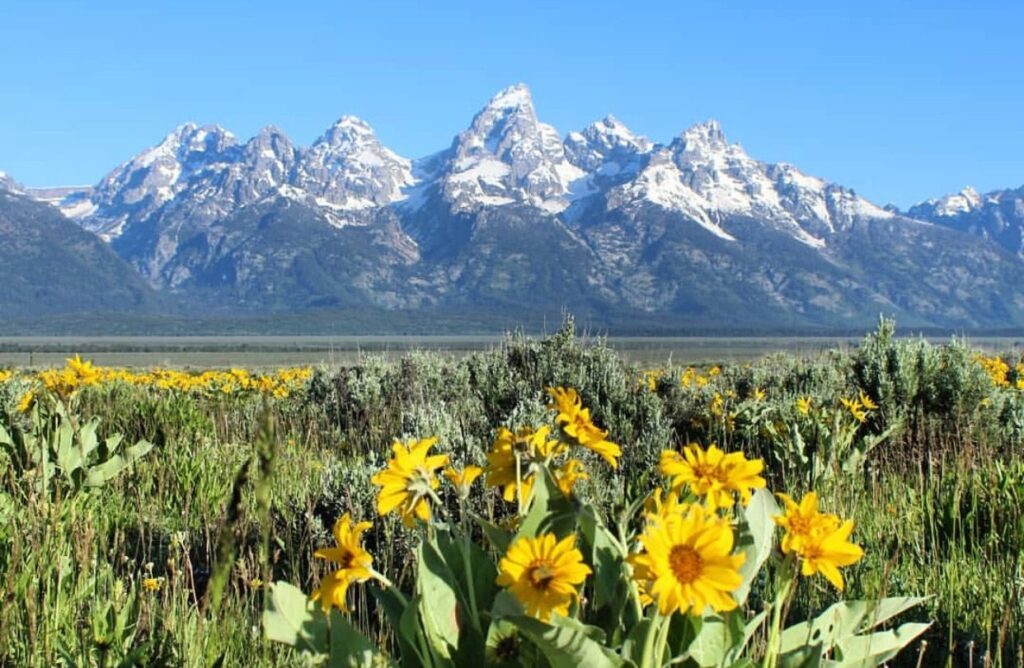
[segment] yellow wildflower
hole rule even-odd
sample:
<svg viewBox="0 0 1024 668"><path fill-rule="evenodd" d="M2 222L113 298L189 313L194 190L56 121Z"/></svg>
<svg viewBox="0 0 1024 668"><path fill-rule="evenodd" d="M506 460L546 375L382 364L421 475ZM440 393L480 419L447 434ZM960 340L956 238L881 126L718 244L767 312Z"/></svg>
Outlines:
<svg viewBox="0 0 1024 668"><path fill-rule="evenodd" d="M417 518L426 522L432 516L428 499L439 484L433 471L448 464L448 455L438 455L428 456L428 452L437 441L437 437L415 441L410 441L406 444L397 441L392 445L393 455L386 468L373 476L371 482L381 488L377 498L377 509L381 517L397 510L405 525L411 527Z"/></svg>
<svg viewBox="0 0 1024 668"><path fill-rule="evenodd" d="M734 536L728 521L696 504L691 504L684 512L649 521L639 539L644 551L630 558L630 562L634 567L634 577L641 585L641 592L646 593L657 602L659 611L666 616L676 612L700 615L710 606L716 613L736 609L737 603L731 594L743 583L739 570L745 559L745 554L733 554Z"/></svg>
<svg viewBox="0 0 1024 668"><path fill-rule="evenodd" d="M31 409L35 402L36 398L36 394L35 390L29 390L22 395L16 408L17 411L21 413L26 413Z"/></svg>
<svg viewBox="0 0 1024 668"><path fill-rule="evenodd" d="M481 467L473 465L468 465L463 470L458 470L451 467L446 468L443 472L445 476L456 490L459 498L468 498L472 484L484 472Z"/></svg>
<svg viewBox="0 0 1024 668"><path fill-rule="evenodd" d="M503 498L509 502L517 500L517 480L522 485L521 494L523 502L529 498L532 488L535 470L542 464L561 451L562 447L558 441L548 438L551 430L545 426L535 430L529 427L523 427L514 432L504 427L500 428L495 441L487 455L486 483L489 487L503 487Z"/></svg>
<svg viewBox="0 0 1024 668"><path fill-rule="evenodd" d="M761 459L747 460L742 452L726 453L713 444L705 452L697 443L691 443L684 448L682 455L672 449L661 452L660 469L662 474L672 478L672 489L678 490L685 485L696 495L704 498L711 512L719 508L731 508L734 504L733 494L739 494L743 505L749 504L752 490L766 487L766 480L759 475L765 467Z"/></svg>
<svg viewBox="0 0 1024 668"><path fill-rule="evenodd" d="M809 415L812 407L812 400L808 397L804 396L797 399L796 404L796 408L799 413L803 415Z"/></svg>
<svg viewBox="0 0 1024 668"><path fill-rule="evenodd" d="M497 584L508 589L522 604L529 615L547 621L554 612L567 617L571 605L578 597L578 588L592 571L583 561L582 553L576 548L576 538L574 533L559 541L550 532L534 538L524 537L514 541L500 562Z"/></svg>
<svg viewBox="0 0 1024 668"><path fill-rule="evenodd" d="M315 601L319 600L325 612L333 605L343 611L347 611L346 600L347 589L351 583L367 581L373 575L372 568L373 557L362 546L362 534L373 525L369 522L361 522L353 525L350 514L346 513L334 524L333 533L338 546L318 549L314 553L315 557L333 562L339 565L338 569L330 574L321 582L321 586L310 597Z"/></svg>
<svg viewBox="0 0 1024 668"><path fill-rule="evenodd" d="M148 591L155 592L162 590L164 578L160 577L148 577L142 579L142 588Z"/></svg>
<svg viewBox="0 0 1024 668"><path fill-rule="evenodd" d="M591 420L589 409L584 407L575 389L567 389L559 387L548 387L547 392L553 398L548 408L557 411L556 422L560 424L564 433L582 446L598 454L613 468L617 468L617 459L621 454L621 448L616 444L607 440L607 432L596 427Z"/></svg>
<svg viewBox="0 0 1024 668"><path fill-rule="evenodd" d="M863 550L848 540L853 528L853 523L850 519L842 523L836 515L820 513L817 506L817 495L809 491L798 504L786 494L779 494L786 507L784 515L774 517L775 522L787 530L780 546L784 553L797 555L801 561L801 572L805 577L819 573L825 577L841 592L844 588L844 582L838 567L853 565L863 556Z"/></svg>
<svg viewBox="0 0 1024 668"><path fill-rule="evenodd" d="M583 463L576 459L568 459L561 466L553 471L554 477L559 488L566 497L571 496L576 482L581 479L589 479L589 475L585 470Z"/></svg>

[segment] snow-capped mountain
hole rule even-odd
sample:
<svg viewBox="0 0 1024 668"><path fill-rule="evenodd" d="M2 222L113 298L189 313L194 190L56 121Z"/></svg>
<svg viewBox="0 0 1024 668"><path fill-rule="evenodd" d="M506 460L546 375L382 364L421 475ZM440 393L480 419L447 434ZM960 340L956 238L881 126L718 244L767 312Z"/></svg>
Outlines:
<svg viewBox="0 0 1024 668"><path fill-rule="evenodd" d="M18 183L4 171L0 171L0 191L19 193L23 192L22 186Z"/></svg>
<svg viewBox="0 0 1024 668"><path fill-rule="evenodd" d="M949 222L995 206L1003 220L1022 205L1020 194L962 194L904 212L879 207L849 189L803 173L791 164L761 162L727 139L715 120L694 125L663 145L641 136L611 115L566 136L538 119L529 90L522 83L496 93L444 150L412 161L385 147L364 120L344 115L307 148L295 146L281 131L268 127L243 144L220 126L182 125L158 144L115 169L93 189L36 193L103 237L155 287L221 306L299 308L359 303L382 308L503 308L564 306L591 311L810 324L870 322L883 310L913 322L968 326L1024 316L1024 297L1012 287L1024 280L1024 265L1003 252L990 238L1020 253L986 221L979 229Z"/></svg>
<svg viewBox="0 0 1024 668"><path fill-rule="evenodd" d="M1024 260L1024 188L991 191L982 195L969 186L957 193L928 200L910 208L906 214L912 217L927 220L994 241Z"/></svg>

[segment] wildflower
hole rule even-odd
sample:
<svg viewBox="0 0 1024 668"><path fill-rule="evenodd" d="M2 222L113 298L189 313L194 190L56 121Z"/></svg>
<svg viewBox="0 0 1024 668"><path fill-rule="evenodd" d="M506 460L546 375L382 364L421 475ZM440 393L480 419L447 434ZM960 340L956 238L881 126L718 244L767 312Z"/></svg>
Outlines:
<svg viewBox="0 0 1024 668"><path fill-rule="evenodd" d="M763 389L757 388L759 389L755 389L752 396L755 401L758 402L764 401L767 395Z"/></svg>
<svg viewBox="0 0 1024 668"><path fill-rule="evenodd" d="M831 529L838 525L838 519L831 515L819 513L817 496L815 492L808 492L798 504L790 496L781 493L776 495L783 501L785 508L784 515L773 517L775 523L786 531L781 543L781 550L786 554L798 552L806 541L810 540L814 534Z"/></svg>
<svg viewBox="0 0 1024 668"><path fill-rule="evenodd" d="M13 371L7 370L0 370L0 383L4 383L11 379L14 375Z"/></svg>
<svg viewBox="0 0 1024 668"><path fill-rule="evenodd" d="M841 592L844 588L844 582L838 567L848 566L859 561L863 554L863 549L847 540L854 527L851 519L842 523L836 515L820 513L817 507L817 495L809 491L798 504L785 494L779 494L786 507L785 515L774 517L776 523L787 530L781 544L782 551L787 554L795 554L801 561L801 572L805 577L819 573L825 577Z"/></svg>
<svg viewBox="0 0 1024 668"><path fill-rule="evenodd" d="M392 445L393 455L386 468L373 476L370 482L381 487L377 499L377 511L382 516L398 510L404 525L411 527L417 518L426 522L432 516L428 498L439 485L433 471L448 464L448 455L438 455L428 456L428 451L437 441L437 437L415 441L410 441L406 444L397 441Z"/></svg>
<svg viewBox="0 0 1024 668"><path fill-rule="evenodd" d="M142 588L148 591L155 592L162 590L164 578L160 577L148 577L142 579Z"/></svg>
<svg viewBox="0 0 1024 668"><path fill-rule="evenodd" d="M35 390L29 390L22 395L16 408L17 411L21 413L26 413L31 409L35 402L36 398L36 394Z"/></svg>
<svg viewBox="0 0 1024 668"><path fill-rule="evenodd" d="M849 400L851 399L841 398L842 405L850 412L851 416L859 422L864 423L867 418L867 412L861 402L857 399Z"/></svg>
<svg viewBox="0 0 1024 668"><path fill-rule="evenodd" d="M468 498L472 483L484 472L481 467L473 465L469 465L460 471L450 467L446 468L443 473L456 490L460 498Z"/></svg>
<svg viewBox="0 0 1024 668"><path fill-rule="evenodd" d="M532 489L534 472L538 465L546 461L561 451L561 444L557 441L548 438L551 430L545 426L535 430L529 427L523 427L514 432L504 427L500 428L491 450L487 455L486 483L489 487L503 487L503 498L510 503L517 499L517 482L522 486L521 495L523 500L528 498Z"/></svg>
<svg viewBox="0 0 1024 668"><path fill-rule="evenodd" d="M101 371L90 361L84 361L77 355L73 358L66 359L67 369L74 373L80 386L90 386L98 384L101 379Z"/></svg>
<svg viewBox="0 0 1024 668"><path fill-rule="evenodd" d="M733 493L739 494L744 506L750 502L752 490L766 487L766 480L759 475L765 468L761 459L747 460L742 452L726 453L713 444L705 451L695 442L685 447L682 455L672 450L666 450L661 453L660 468L662 474L672 478L672 487L675 491L685 485L696 495L704 498L711 512L719 508L731 508L734 504Z"/></svg>
<svg viewBox="0 0 1024 668"><path fill-rule="evenodd" d="M709 405L709 410L712 415L717 416L721 416L724 412L725 403L721 394L716 392L713 397Z"/></svg>
<svg viewBox="0 0 1024 668"><path fill-rule="evenodd" d="M719 366L715 365L709 369L708 374L709 376L714 377L720 375L721 371L721 369Z"/></svg>
<svg viewBox="0 0 1024 668"><path fill-rule="evenodd" d="M356 582L364 582L373 576L372 565L373 558L361 545L363 533L373 525L369 522L361 522L353 525L350 514L346 513L334 524L333 533L338 546L318 549L314 553L315 557L333 562L339 565L338 569L330 574L321 582L321 586L312 593L313 601L319 600L325 612L333 605L344 611L347 610L345 598L349 584Z"/></svg>
<svg viewBox="0 0 1024 668"><path fill-rule="evenodd" d="M634 567L634 578L646 583L643 588L657 604L660 612L665 616L677 612L699 615L709 606L716 612L735 610L737 603L731 594L743 583L738 570L746 558L743 554L733 554L734 536L728 521L696 504L690 504L684 513L649 522L640 538L644 551L630 559Z"/></svg>
<svg viewBox="0 0 1024 668"><path fill-rule="evenodd" d="M577 481L581 479L589 479L589 475L585 471L583 463L576 459L568 459L558 468L553 471L555 480L559 488L566 497L571 496L574 487Z"/></svg>
<svg viewBox="0 0 1024 668"><path fill-rule="evenodd" d="M644 506L645 513L648 520L655 520L664 519L669 516L681 514L687 509L690 504L685 504L680 501L678 493L673 491L664 492L661 487L657 487L645 501Z"/></svg>
<svg viewBox="0 0 1024 668"><path fill-rule="evenodd" d="M797 399L796 404L796 408L799 413L806 416L809 415L812 407L812 402L810 397L803 396Z"/></svg>
<svg viewBox="0 0 1024 668"><path fill-rule="evenodd" d="M257 577L251 579L248 584L253 589L260 589L264 587L265 583L261 578Z"/></svg>
<svg viewBox="0 0 1024 668"><path fill-rule="evenodd" d="M861 390L859 393L859 401L863 408L869 411L878 409L878 405L865 393Z"/></svg>
<svg viewBox="0 0 1024 668"><path fill-rule="evenodd" d="M607 431L601 430L593 424L588 407L584 407L575 389L547 388L547 392L553 398L548 408L557 411L556 422L560 424L564 433L582 446L593 451L599 455L613 468L617 468L617 459L621 454L621 449L618 445L607 440Z"/></svg>
<svg viewBox="0 0 1024 668"><path fill-rule="evenodd" d="M553 612L567 617L570 605L578 598L578 588L592 571L583 561L582 553L576 548L576 538L574 533L559 541L550 532L535 538L524 537L514 541L500 562L497 584L508 589L522 604L529 615L547 622Z"/></svg>

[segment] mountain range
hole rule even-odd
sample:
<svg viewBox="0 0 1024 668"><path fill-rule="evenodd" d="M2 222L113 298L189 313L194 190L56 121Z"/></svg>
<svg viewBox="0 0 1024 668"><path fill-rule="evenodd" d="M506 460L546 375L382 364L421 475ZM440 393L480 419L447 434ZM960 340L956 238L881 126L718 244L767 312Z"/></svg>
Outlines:
<svg viewBox="0 0 1024 668"><path fill-rule="evenodd" d="M95 294L96 300L76 298L77 308L209 314L336 312L424 313L432 317L467 313L556 314L563 308L596 320L716 327L859 327L886 313L913 327L1004 328L1024 326L1024 188L980 195L969 189L903 210L876 205L843 186L805 174L791 164L761 162L727 139L716 121L694 125L664 145L635 134L612 115L565 136L538 119L528 88L517 84L496 94L446 149L410 161L384 146L366 121L345 115L308 147L297 146L273 126L243 142L219 126L181 125L157 144L117 167L92 188L25 189L0 173L0 248L30 248L23 235L36 234L31 257L46 268L46 248L53 248L52 270L35 277L22 264L0 264L0 284L44 284L67 268L65 254L85 254L102 275L79 273L74 282ZM35 299L18 301L18 313L66 311L66 300Z"/></svg>

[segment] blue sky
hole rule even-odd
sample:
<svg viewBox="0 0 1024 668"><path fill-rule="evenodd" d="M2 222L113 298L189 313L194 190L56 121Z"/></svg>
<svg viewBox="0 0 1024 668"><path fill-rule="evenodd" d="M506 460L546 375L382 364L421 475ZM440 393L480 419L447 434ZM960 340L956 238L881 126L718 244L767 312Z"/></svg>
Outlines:
<svg viewBox="0 0 1024 668"><path fill-rule="evenodd" d="M519 80L530 85L539 116L565 133L612 112L635 130L663 143L694 123L716 117L727 135L760 160L792 162L808 173L837 181L878 202L904 205L970 184L981 190L1024 185L1024 51L1020 48L1023 2L723 2L336 2L213 2L209 1L54 2L24 0L5 5L0 30L0 169L31 186L91 183L186 120L223 125L244 139L270 123L306 146L339 116L353 113L371 122L386 145L413 158L445 147L495 91Z"/></svg>

